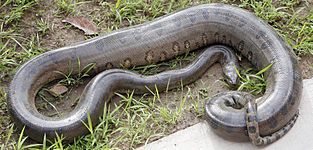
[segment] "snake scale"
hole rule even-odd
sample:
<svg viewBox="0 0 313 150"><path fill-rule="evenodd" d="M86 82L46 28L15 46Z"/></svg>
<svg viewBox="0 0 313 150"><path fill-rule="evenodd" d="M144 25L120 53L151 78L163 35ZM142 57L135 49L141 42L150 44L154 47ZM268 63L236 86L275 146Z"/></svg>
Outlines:
<svg viewBox="0 0 313 150"><path fill-rule="evenodd" d="M145 86L152 87L156 84L159 90L164 90L169 81L171 87L175 87L176 83L182 81L186 84L195 81L214 61L219 61L222 65L225 74L232 83L236 82L237 77L233 68L237 64L230 49L234 49L238 53L247 58L256 68L260 69L272 64L266 75L267 79L267 88L265 94L260 98L256 99L247 93L239 92L232 92L220 93L207 102L205 107L206 113L206 119L216 133L225 138L237 141L246 141L250 140L257 145L262 145L271 143L283 136L293 125L298 115L298 110L302 89L302 78L299 71L297 59L292 51L275 32L271 27L248 11L235 7L223 4L206 4L185 9L143 24L120 30L79 43L44 53L32 59L23 65L16 73L9 87L8 105L13 119L18 127L25 127L25 132L31 138L41 142L45 133L48 139L53 139L56 132L65 136L66 140L72 141L75 137L88 133L81 121L87 122L87 116L89 112L94 126L98 122L98 118L102 115L104 103L108 101L114 91L125 88L135 89L139 92L146 92ZM56 71L57 70L67 74L69 61L73 68L73 73L78 73L78 57L82 67L92 63L96 64L94 72L98 74L86 87L76 108L69 114L61 118L50 118L39 113L35 107L35 97L39 89L45 84L61 77ZM144 76L118 69L121 65L127 68L134 66L149 64L167 60L184 53L201 48L218 44L226 46L214 46L209 48L193 63L188 67L183 69L164 72L153 76ZM236 105L244 106L237 109Z"/></svg>

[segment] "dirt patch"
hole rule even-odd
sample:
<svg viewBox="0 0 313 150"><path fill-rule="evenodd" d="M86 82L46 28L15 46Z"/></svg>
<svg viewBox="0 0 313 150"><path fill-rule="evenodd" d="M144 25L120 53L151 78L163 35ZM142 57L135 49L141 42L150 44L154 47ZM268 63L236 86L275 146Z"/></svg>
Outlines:
<svg viewBox="0 0 313 150"><path fill-rule="evenodd" d="M302 73L304 79L309 79L313 77L313 56L309 55L304 55L306 56L301 56L300 62L300 66Z"/></svg>
<svg viewBox="0 0 313 150"><path fill-rule="evenodd" d="M36 107L40 113L44 115L49 117L60 118L73 110L77 104L82 93L85 87L91 79L87 78L81 84L74 86L69 86L68 88L68 92L65 94L60 95L62 96L54 96L48 92L48 88L49 88L54 85L55 85L55 82L49 84L40 90L36 97L35 103Z"/></svg>

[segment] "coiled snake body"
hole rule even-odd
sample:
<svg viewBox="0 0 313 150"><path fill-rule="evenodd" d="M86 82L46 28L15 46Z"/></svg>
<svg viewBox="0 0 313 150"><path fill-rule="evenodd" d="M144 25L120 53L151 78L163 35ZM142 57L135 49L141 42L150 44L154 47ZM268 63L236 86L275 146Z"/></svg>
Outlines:
<svg viewBox="0 0 313 150"><path fill-rule="evenodd" d="M217 95L206 104L206 118L217 134L233 140L246 141L250 138L254 144L260 145L271 143L283 135L293 124L297 115L302 88L302 79L297 65L297 61L291 50L269 26L249 12L238 8L222 4L207 4L193 7L165 16L154 21L108 34L74 45L47 52L36 57L26 63L18 70L11 83L9 93L8 105L13 118L18 126L25 126L25 131L28 136L38 141L42 140L44 132L50 140L55 137L55 132L62 134L69 140L88 132L81 121L87 122L87 114L89 113L94 125L102 114L104 104L108 101L114 91L123 88L129 88L144 92L145 86L152 87L156 84L160 90L164 89L170 80L170 86L175 88L175 82L180 81L187 83L193 82L214 62L219 60L224 67L224 72L231 82L236 82L236 74L233 68L236 63L228 48L223 46L214 46L205 52L192 64L184 69L165 72L157 75L145 77L126 71L110 68L117 68L121 64L125 67L149 64L170 59L177 55L206 46L217 44L225 45L234 49L248 59L256 68L260 69L272 64L267 76L268 85L264 96L256 100L250 97L246 93L232 92ZM80 58L81 67L91 63L96 63L96 73L107 69L111 69L96 76L86 87L77 106L70 114L58 119L46 117L37 111L34 104L36 93L46 83L62 77L53 71L57 70L65 73L69 70L67 63L71 62L72 66L77 66L77 58ZM241 102L245 103L245 109L236 109L227 105L232 103ZM78 68L74 68L74 73L78 73ZM260 139L260 135L269 137ZM222 58L226 58L225 62Z"/></svg>

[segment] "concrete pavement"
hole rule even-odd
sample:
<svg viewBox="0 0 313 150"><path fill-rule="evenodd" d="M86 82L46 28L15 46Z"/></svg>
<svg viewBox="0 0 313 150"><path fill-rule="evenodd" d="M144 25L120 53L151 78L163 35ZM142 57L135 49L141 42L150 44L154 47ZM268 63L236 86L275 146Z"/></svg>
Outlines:
<svg viewBox="0 0 313 150"><path fill-rule="evenodd" d="M302 150L313 150L313 78L311 79L307 79L303 81L304 89L303 88L302 100L300 106L300 114L298 119L296 123L292 129L283 138L276 142L268 146L264 147L257 147L248 142L244 143L239 143L228 141L218 136L209 128L208 124L204 121L180 131L141 147L137 150L249 150L253 149L276 150L293 150L297 149Z"/></svg>

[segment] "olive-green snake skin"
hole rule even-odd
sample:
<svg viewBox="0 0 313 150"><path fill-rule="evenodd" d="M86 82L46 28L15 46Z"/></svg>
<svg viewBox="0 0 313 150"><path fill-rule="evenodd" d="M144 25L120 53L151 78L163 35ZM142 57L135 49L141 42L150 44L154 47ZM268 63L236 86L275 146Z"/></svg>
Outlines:
<svg viewBox="0 0 313 150"><path fill-rule="evenodd" d="M237 64L235 56L228 47L235 50L239 54L247 58L256 68L260 69L272 64L266 75L267 79L267 88L265 93L261 98L255 99L249 94L241 92L232 92L220 93L207 102L205 108L207 121L215 132L225 138L237 141L250 141L257 145L265 145L273 142L285 134L292 127L298 115L298 108L302 91L302 79L296 58L292 51L275 32L272 28L251 13L242 9L223 4L208 4L193 7L162 17L151 22L117 31L74 45L47 52L32 59L23 65L16 73L10 85L8 103L10 112L17 126L21 128L25 125L25 132L31 138L41 142L45 133L48 139L55 139L55 132L64 135L66 140L71 141L76 137L88 133L87 129L81 122L87 122L87 114L90 114L93 124L97 124L99 118L103 113L104 104L108 102L114 91L122 89L133 89L137 92L147 92L146 86L153 88L156 84L159 90L165 90L168 83L172 89L181 81L185 84L193 82L205 72L210 65L217 61L222 64L225 75L230 83L235 84L237 77L234 68ZM78 73L79 69L74 67L78 66L77 58L79 58L81 67L93 63L97 64L94 73L99 73L86 87L76 108L70 113L61 118L50 118L39 113L35 107L35 97L40 88L45 84L62 77L56 71L68 73L69 61L74 69L72 73ZM183 69L164 72L153 76L143 76L123 70L110 68L117 68L122 65L127 68L134 66L145 65L167 60L180 54L212 45L189 66Z"/></svg>

